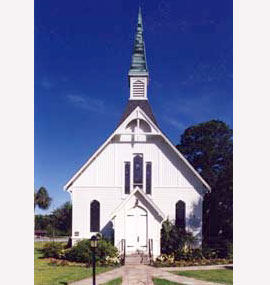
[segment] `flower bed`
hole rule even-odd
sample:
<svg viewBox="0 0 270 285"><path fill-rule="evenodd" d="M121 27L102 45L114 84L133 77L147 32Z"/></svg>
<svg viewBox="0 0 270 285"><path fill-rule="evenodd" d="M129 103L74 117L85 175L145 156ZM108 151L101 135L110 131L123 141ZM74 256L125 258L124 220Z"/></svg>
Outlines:
<svg viewBox="0 0 270 285"><path fill-rule="evenodd" d="M158 267L181 267L194 266L213 265L217 265L228 264L233 263L233 260L229 259L221 259L215 258L217 259L203 259L185 260L173 261L165 260L167 261L156 260L153 264L153 266Z"/></svg>

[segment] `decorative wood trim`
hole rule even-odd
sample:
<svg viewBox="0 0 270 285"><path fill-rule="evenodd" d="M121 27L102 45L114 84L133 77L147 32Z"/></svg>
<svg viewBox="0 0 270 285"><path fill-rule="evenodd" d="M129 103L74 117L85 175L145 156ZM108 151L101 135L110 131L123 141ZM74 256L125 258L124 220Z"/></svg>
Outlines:
<svg viewBox="0 0 270 285"><path fill-rule="evenodd" d="M181 153L176 148L170 141L161 131L157 126L155 126L151 120L145 113L141 108L137 107L126 119L111 135L101 146L87 161L75 174L66 184L64 188L67 192L77 178L81 175L88 166L99 154L104 148L112 139L117 133L117 130L119 130L126 124L136 111L140 110L141 113L151 125L160 135L169 146L173 149L176 154L187 166L193 173L195 177L197 177L201 182L205 188L201 187L205 192L210 191L211 191L211 187L209 185L193 167Z"/></svg>

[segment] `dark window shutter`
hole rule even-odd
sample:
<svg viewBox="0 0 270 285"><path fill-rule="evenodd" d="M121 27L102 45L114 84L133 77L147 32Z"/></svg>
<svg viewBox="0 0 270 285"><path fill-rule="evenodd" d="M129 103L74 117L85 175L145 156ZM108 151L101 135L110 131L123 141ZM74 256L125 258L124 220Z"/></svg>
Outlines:
<svg viewBox="0 0 270 285"><path fill-rule="evenodd" d="M179 200L176 205L176 219L175 223L178 228L185 231L186 221L186 207L184 202L180 200Z"/></svg>
<svg viewBox="0 0 270 285"><path fill-rule="evenodd" d="M99 232L100 230L100 203L97 201L95 200L91 202L90 207L90 231L93 232Z"/></svg>
<svg viewBox="0 0 270 285"><path fill-rule="evenodd" d="M125 194L130 194L130 162L125 162Z"/></svg>
<svg viewBox="0 0 270 285"><path fill-rule="evenodd" d="M152 182L152 166L151 162L147 162L146 165L146 194L151 194Z"/></svg>

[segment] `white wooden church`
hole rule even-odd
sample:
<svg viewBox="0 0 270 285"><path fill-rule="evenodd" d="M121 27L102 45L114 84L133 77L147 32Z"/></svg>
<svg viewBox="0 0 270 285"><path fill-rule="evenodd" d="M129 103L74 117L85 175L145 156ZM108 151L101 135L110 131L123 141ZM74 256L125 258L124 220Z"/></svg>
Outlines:
<svg viewBox="0 0 270 285"><path fill-rule="evenodd" d="M126 108L117 127L110 136L66 184L63 189L70 193L73 207L72 220L72 244L82 239L88 239L98 232L113 238L115 246L124 246L127 254L137 252L148 252L150 248L154 258L160 255L160 241L162 224L167 218L175 221L178 226L194 233L197 238L199 247L202 237L202 204L205 192L210 191L209 186L164 134L161 130L149 104L147 90L149 83L149 73L147 68L141 11L139 11L134 47L130 69L128 73L130 93Z"/></svg>

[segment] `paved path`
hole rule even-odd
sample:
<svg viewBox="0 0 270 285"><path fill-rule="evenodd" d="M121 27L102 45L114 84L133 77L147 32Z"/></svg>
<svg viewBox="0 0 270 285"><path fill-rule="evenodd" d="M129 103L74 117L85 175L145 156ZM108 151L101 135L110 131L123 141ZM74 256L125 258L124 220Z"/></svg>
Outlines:
<svg viewBox="0 0 270 285"><path fill-rule="evenodd" d="M99 274L96 277L96 284L103 284L108 282L119 277L123 276L123 268L125 267L121 267L110 271ZM86 279L85 279L71 283L69 283L67 284L74 285L91 285L92 283L92 278L88 278Z"/></svg>
<svg viewBox="0 0 270 285"><path fill-rule="evenodd" d="M141 285L145 284L149 285L153 284L152 279L154 277L164 279L178 283L181 283L187 285L220 285L217 283L209 282L187 277L175 275L167 271L199 270L224 269L224 265L203 266L183 267L175 267L157 268L145 265L127 265L98 275L97 274L96 281L97 284L103 284L119 277L123 277L123 285ZM83 280L71 283L69 285L87 285L92 284L92 278L88 278Z"/></svg>
<svg viewBox="0 0 270 285"><path fill-rule="evenodd" d="M233 267L233 264L228 264L224 265L214 265L196 266L178 267L164 267L158 268L165 271L182 271L199 270L205 270L222 269L226 269L228 267Z"/></svg>

